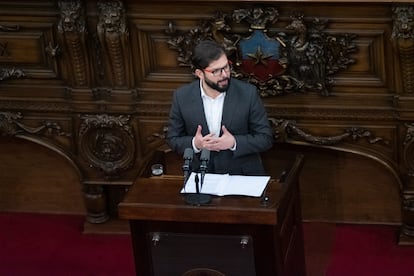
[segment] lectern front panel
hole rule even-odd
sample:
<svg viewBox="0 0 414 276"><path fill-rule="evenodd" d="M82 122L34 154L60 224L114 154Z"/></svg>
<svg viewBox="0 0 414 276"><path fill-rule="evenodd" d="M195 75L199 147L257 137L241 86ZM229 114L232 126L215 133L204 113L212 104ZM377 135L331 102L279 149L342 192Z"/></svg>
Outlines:
<svg viewBox="0 0 414 276"><path fill-rule="evenodd" d="M147 234L147 240L151 253L153 273L154 276L208 275L215 276L223 275L230 276L234 275L255 276L255 270L253 240L251 236L235 235L213 235L185 234L162 232L151 232Z"/></svg>
<svg viewBox="0 0 414 276"><path fill-rule="evenodd" d="M287 172L283 179L272 179L268 184L263 197L246 197L236 196L212 197L210 204L198 206L188 204L180 192L183 182L182 177L164 175L160 177L138 178L118 207L120 218L128 219L130 224L137 276L167 275L172 276L206 276L239 275L306 276L303 243L303 236L301 224L301 214L298 179L304 156L299 156Z"/></svg>

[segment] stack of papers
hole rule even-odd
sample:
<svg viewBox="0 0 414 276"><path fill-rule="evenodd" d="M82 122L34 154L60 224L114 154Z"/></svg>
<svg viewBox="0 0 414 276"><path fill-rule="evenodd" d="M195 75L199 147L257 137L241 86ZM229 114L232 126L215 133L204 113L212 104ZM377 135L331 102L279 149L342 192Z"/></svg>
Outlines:
<svg viewBox="0 0 414 276"><path fill-rule="evenodd" d="M218 174L212 174L206 173L204 178L204 182L201 188L199 189L201 193L206 194L221 196L230 195L240 195L247 196L260 197L265 189L270 179L270 176L248 176L240 175ZM192 172L185 186L181 191L181 193L196 193L196 182L195 184L196 173ZM199 187L201 184L201 176L202 175L198 174L199 182Z"/></svg>

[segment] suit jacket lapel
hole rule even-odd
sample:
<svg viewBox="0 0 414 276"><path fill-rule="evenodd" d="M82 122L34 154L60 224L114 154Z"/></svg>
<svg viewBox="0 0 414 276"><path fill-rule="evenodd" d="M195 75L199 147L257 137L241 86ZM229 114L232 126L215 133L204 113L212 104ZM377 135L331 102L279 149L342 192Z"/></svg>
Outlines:
<svg viewBox="0 0 414 276"><path fill-rule="evenodd" d="M226 126L230 126L234 116L237 109L237 103L238 99L237 98L236 91L232 90L230 85L228 92L227 90L226 96L224 101L222 119L222 125Z"/></svg>
<svg viewBox="0 0 414 276"><path fill-rule="evenodd" d="M209 133L209 129L207 123L204 111L203 100L202 102L200 87L199 88L200 83L196 81L197 88L193 90L196 93L192 93L190 99L189 99L192 104L193 102L193 109L192 107L194 119L193 117L194 122L199 122L202 126L202 133L203 135L207 135Z"/></svg>

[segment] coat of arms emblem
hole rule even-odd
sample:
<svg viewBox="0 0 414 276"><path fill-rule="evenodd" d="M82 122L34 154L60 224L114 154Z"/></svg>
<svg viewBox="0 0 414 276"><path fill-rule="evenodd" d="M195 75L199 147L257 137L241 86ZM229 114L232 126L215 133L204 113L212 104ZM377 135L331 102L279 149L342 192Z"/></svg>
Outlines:
<svg viewBox="0 0 414 276"><path fill-rule="evenodd" d="M346 68L355 61L350 55L357 50L354 42L355 34L337 34L326 32L327 20L314 19L310 22L306 20L303 14L293 14L283 28L274 25L279 19L279 13L275 7L254 7L250 9L238 9L229 14L219 12L210 19L202 21L200 25L189 31L178 35L170 24L169 32L172 37L168 42L170 48L175 49L179 53L178 61L181 66L190 66L192 48L201 40L210 39L222 44L234 66L232 73L233 77L246 80L258 87L259 92L263 97L293 93L300 93L315 92L324 96L330 95L330 87L333 82L334 74Z"/></svg>

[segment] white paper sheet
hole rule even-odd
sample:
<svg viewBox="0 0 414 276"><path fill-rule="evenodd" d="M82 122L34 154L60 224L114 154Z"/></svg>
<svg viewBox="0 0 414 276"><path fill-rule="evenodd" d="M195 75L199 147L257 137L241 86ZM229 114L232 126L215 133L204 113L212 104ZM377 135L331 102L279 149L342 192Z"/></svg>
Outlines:
<svg viewBox="0 0 414 276"><path fill-rule="evenodd" d="M201 189L201 193L214 195L220 196L231 195L240 195L257 197L261 196L268 183L270 179L270 176L248 176L240 175L218 174L211 174L207 173L204 178L204 182ZM182 189L181 193L196 193L196 186L195 181L196 173L192 172L186 184L185 188ZM198 174L199 180L199 185L201 185L201 176L202 175Z"/></svg>

